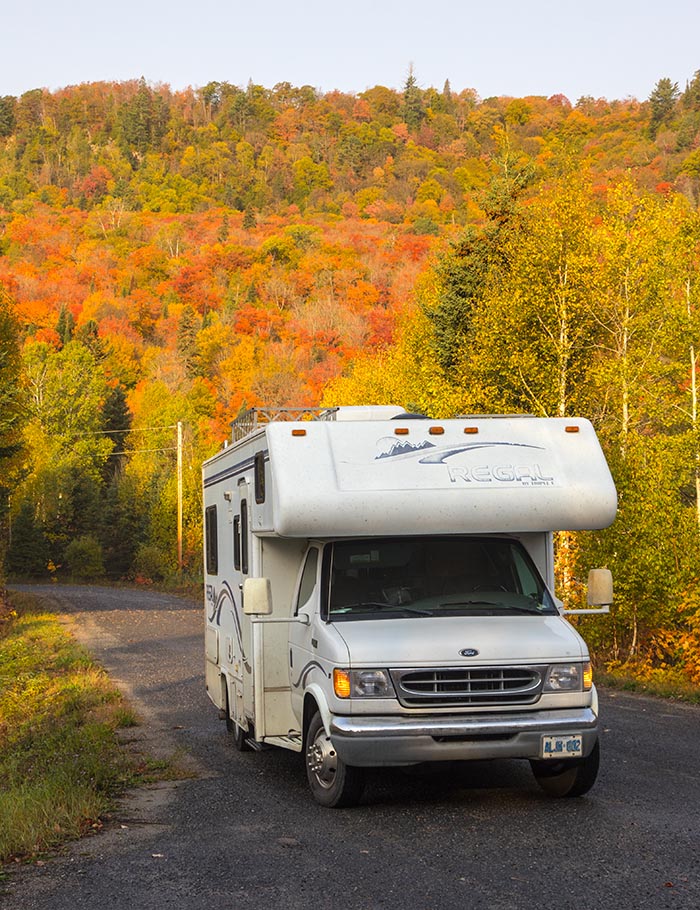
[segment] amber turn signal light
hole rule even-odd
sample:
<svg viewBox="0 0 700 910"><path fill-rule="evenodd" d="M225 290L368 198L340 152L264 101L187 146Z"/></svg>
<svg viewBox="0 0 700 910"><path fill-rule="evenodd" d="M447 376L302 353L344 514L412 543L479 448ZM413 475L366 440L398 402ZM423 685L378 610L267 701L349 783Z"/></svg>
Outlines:
<svg viewBox="0 0 700 910"><path fill-rule="evenodd" d="M344 670L338 668L334 668L333 673L333 681L334 691L337 697L342 698L347 698L350 696L351 688L351 684L349 674Z"/></svg>

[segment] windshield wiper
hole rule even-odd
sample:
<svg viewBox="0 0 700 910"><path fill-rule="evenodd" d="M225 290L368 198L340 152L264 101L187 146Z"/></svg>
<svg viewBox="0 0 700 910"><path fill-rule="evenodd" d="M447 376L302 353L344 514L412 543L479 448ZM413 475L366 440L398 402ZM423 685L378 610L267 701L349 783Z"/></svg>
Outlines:
<svg viewBox="0 0 700 910"><path fill-rule="evenodd" d="M345 604L341 607L331 608L331 615L351 612L352 610L366 608L379 608L383 614L398 613L412 613L416 615L426 616L430 616L434 615L433 611L425 610L407 605L389 604L382 602L365 601L349 604Z"/></svg>
<svg viewBox="0 0 700 910"><path fill-rule="evenodd" d="M423 616L433 616L435 612L406 605L396 605L390 607L390 612L405 612Z"/></svg>
<svg viewBox="0 0 700 910"><path fill-rule="evenodd" d="M366 607L371 608L373 607L385 609L390 605L384 603L369 601L359 601L357 602L348 604L344 604L341 606L331 607L331 613L335 613L346 612L358 608L362 608Z"/></svg>
<svg viewBox="0 0 700 910"><path fill-rule="evenodd" d="M539 605L530 607L505 603L501 601L484 600L468 599L469 600L451 601L444 602L439 605L443 608L447 608L457 606L483 606L505 611L511 611L528 615L543 615L543 613L554 615L554 612L548 608L545 610L540 609Z"/></svg>
<svg viewBox="0 0 700 910"><path fill-rule="evenodd" d="M537 606L529 607L514 605L508 605L504 604L502 605L505 609L528 615L554 615L555 611L548 607L544 607Z"/></svg>

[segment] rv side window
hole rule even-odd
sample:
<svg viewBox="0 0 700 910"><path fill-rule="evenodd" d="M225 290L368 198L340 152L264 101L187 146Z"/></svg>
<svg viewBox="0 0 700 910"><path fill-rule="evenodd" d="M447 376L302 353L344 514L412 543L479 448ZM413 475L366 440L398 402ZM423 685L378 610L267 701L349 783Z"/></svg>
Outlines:
<svg viewBox="0 0 700 910"><path fill-rule="evenodd" d="M205 513L206 567L208 575L216 575L218 572L218 550L217 527L217 507L214 505L206 508Z"/></svg>
<svg viewBox="0 0 700 910"><path fill-rule="evenodd" d="M254 471L255 479L255 500L257 504L262 504L265 500L265 479L264 454L262 451L255 454L255 467Z"/></svg>
<svg viewBox="0 0 700 910"><path fill-rule="evenodd" d="M241 500L240 530L241 544L241 569L242 573L247 575L249 570L248 535L248 515L247 500Z"/></svg>
<svg viewBox="0 0 700 910"><path fill-rule="evenodd" d="M301 579L295 614L308 603L316 586L318 559L319 552L317 548L313 548L308 551Z"/></svg>
<svg viewBox="0 0 700 910"><path fill-rule="evenodd" d="M235 515L233 522L233 550L234 568L240 571L241 565L241 549L240 526L240 515Z"/></svg>

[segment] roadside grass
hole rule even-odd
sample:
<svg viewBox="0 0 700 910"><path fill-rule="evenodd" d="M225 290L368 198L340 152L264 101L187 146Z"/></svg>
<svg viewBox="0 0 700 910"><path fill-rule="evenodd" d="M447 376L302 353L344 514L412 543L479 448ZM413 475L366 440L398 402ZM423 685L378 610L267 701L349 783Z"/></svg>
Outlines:
<svg viewBox="0 0 700 910"><path fill-rule="evenodd" d="M662 698L694 704L700 704L700 687L674 673L667 671L659 671L655 673L642 672L636 673L634 667L622 665L613 669L595 669L595 683L603 687L639 693Z"/></svg>
<svg viewBox="0 0 700 910"><path fill-rule="evenodd" d="M14 593L9 601L0 595L0 862L34 856L101 826L101 819L124 788L146 780L167 776L167 768L129 753L118 744L117 730L137 724L136 717L104 673L71 637L56 616L43 612L31 596Z"/></svg>

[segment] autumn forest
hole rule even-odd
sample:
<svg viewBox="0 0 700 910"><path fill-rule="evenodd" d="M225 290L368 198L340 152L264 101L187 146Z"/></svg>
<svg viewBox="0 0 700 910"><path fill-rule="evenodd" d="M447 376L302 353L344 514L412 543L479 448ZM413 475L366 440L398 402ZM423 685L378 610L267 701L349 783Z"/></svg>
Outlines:
<svg viewBox="0 0 700 910"><path fill-rule="evenodd" d="M700 685L700 419L698 381L700 346L700 70L682 87L661 77L648 99L481 98L472 90L422 88L411 70L400 91L378 86L354 95L289 85L238 87L222 81L182 92L144 82L95 83L0 98L0 552L8 577L103 579L156 583L200 574L201 534L200 464L228 438L231 421L248 407L394 403L437 417L496 412L586 416L595 423L619 488L619 518L608 531L559 536L558 594L579 601L588 567L607 564L614 572L617 599L609 617L580 620L601 664ZM182 431L184 538L178 560L176 456L179 423Z"/></svg>

